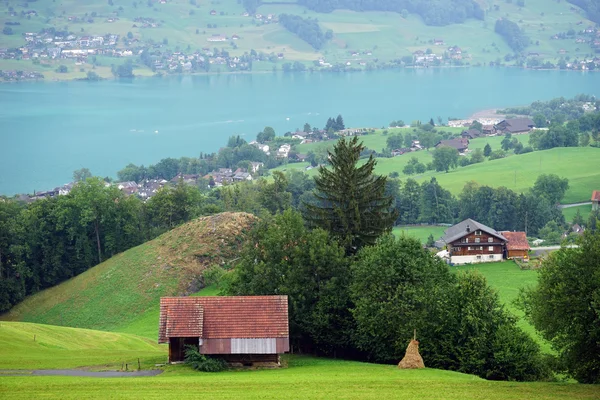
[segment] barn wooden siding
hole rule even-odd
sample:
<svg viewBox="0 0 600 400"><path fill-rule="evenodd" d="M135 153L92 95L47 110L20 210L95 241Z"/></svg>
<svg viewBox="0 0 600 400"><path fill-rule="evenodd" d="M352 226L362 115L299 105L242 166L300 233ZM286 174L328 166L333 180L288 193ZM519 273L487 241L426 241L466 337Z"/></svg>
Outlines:
<svg viewBox="0 0 600 400"><path fill-rule="evenodd" d="M289 352L289 338L258 338L254 339L242 338L220 339L204 339L200 349L201 354L261 354L282 353Z"/></svg>

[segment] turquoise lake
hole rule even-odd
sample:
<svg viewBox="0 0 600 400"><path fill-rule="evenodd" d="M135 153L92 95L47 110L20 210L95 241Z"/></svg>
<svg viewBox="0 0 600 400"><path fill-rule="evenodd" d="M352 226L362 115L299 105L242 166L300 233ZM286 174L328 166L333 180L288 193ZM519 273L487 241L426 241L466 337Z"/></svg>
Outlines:
<svg viewBox="0 0 600 400"><path fill-rule="evenodd" d="M116 177L116 172L130 162L147 165L167 157L196 156L201 152L217 151L231 135L243 135L249 142L266 126L273 126L278 134L301 128L305 122L323 128L328 117L342 114L348 127L380 127L400 118L407 122L417 119L467 117L477 110L527 104L536 100L546 100L560 96L570 97L580 93L600 95L600 74L565 71L533 71L505 68L454 68L387 71L341 74L263 74L192 76L135 79L131 81L73 82L43 82L0 85L0 194L10 195L50 189L70 181L74 170L87 167L96 175Z"/></svg>

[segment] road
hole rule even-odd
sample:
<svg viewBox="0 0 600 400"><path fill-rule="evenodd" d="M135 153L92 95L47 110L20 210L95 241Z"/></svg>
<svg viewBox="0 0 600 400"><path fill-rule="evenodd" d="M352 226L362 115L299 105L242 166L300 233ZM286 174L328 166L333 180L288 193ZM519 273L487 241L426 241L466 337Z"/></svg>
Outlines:
<svg viewBox="0 0 600 400"><path fill-rule="evenodd" d="M591 205L592 204L590 200L589 202L585 202L568 204L562 204L558 205L559 210L560 209L576 207L587 205Z"/></svg>
<svg viewBox="0 0 600 400"><path fill-rule="evenodd" d="M562 247L557 245L558 246L550 246L536 247L532 247L530 250L535 253L533 254L536 256L540 256L545 255L553 251L559 250ZM570 248L578 248L578 245L568 245L563 247Z"/></svg>

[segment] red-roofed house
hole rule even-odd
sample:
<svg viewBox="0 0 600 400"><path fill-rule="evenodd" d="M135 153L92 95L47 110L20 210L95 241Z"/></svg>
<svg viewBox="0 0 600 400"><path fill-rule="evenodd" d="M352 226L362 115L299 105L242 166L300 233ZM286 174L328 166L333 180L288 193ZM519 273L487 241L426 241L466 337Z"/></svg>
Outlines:
<svg viewBox="0 0 600 400"><path fill-rule="evenodd" d="M528 251L529 253L530 248L525 232L517 232L505 231L500 233L508 240L506 244L507 254L507 259L519 258L525 260L529 259Z"/></svg>
<svg viewBox="0 0 600 400"><path fill-rule="evenodd" d="M216 297L163 297L160 302L159 343L169 343L169 362L183 361L185 354L185 345L198 346L200 354L217 355L231 363L241 363L245 365L251 365L256 362L279 363L279 355L289 351L288 296L244 296Z"/></svg>
<svg viewBox="0 0 600 400"><path fill-rule="evenodd" d="M592 199L591 197L592 205L592 210L595 211L600 210L600 190L594 190L592 193Z"/></svg>

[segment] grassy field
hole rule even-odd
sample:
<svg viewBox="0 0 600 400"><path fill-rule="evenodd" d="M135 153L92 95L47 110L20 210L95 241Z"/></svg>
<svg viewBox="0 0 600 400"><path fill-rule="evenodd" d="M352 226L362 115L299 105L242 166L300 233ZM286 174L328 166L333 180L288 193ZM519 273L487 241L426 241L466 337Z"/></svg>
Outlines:
<svg viewBox="0 0 600 400"><path fill-rule="evenodd" d="M562 212L565 218L566 222L572 222L573 219L576 215L578 210L585 221L586 222L592 210L591 205L586 205L575 207L566 208L562 209Z"/></svg>
<svg viewBox="0 0 600 400"><path fill-rule="evenodd" d="M0 369L51 369L74 368L86 366L102 366L108 369L120 368L122 363L135 364L137 369L137 358L147 368L158 362L165 362L167 353L166 347L156 344L156 339L150 340L133 335L30 323L8 322L0 322L0 345L2 349L0 360Z"/></svg>
<svg viewBox="0 0 600 400"><path fill-rule="evenodd" d="M102 379L63 377L0 377L0 397L7 399L53 398L70 399L93 398L128 398L161 399L165 398L250 399L278 398L293 399L463 399L598 399L597 386L568 383L523 383L486 381L471 375L431 369L417 370L400 370L393 366L295 356L289 356L287 369L227 372L215 374L195 372L184 366L169 367L162 375L150 378L118 378Z"/></svg>
<svg viewBox="0 0 600 400"><path fill-rule="evenodd" d="M448 173L439 173L429 172L416 179L420 181L428 180L434 175L441 186L456 194L460 193L466 182L475 181L480 184L496 187L503 186L518 192L525 191L531 187L540 174L555 174L561 177L569 179L569 188L562 203L572 203L589 200L593 188L600 187L600 171L590 167L589 160L600 159L600 149L588 147L590 148L557 148L549 150L535 152L477 164L452 170ZM381 162L376 170L380 173L387 174L396 169L391 165Z"/></svg>
<svg viewBox="0 0 600 400"><path fill-rule="evenodd" d="M447 227L439 226L397 226L399 227L394 227L393 232L396 236L404 235L415 238L419 240L423 243L426 243L428 238L431 233L435 240L439 239L443 234Z"/></svg>
<svg viewBox="0 0 600 400"><path fill-rule="evenodd" d="M550 345L540 337L535 328L524 319L524 313L516 307L515 302L521 289L524 288L535 286L537 281L537 271L533 270L522 270L513 261L507 261L496 263L485 263L461 266L455 266L451 267L452 271L457 272L469 270L476 270L486 277L487 283L498 292L499 297L502 302L510 312L519 318L518 325L538 342L544 352L549 353L553 352Z"/></svg>
<svg viewBox="0 0 600 400"><path fill-rule="evenodd" d="M201 286L201 273L207 266L236 258L243 238L254 218L246 214L225 213L196 220L175 229L151 241L116 256L66 282L31 296L0 317L0 320L19 321L132 333L156 339L159 301L161 296L188 294L197 292Z"/></svg>
<svg viewBox="0 0 600 400"><path fill-rule="evenodd" d="M234 46L229 41L218 44L233 55L241 55L252 50L284 54L285 60L278 63L298 60L310 62L324 57L330 63L349 63L356 68L361 62L369 63L376 59L383 62L409 55L416 50L432 49L433 53L442 54L448 46L456 45L461 47L465 62L471 64L486 64L512 52L501 37L494 32L494 23L499 18L508 18L518 23L533 42L524 52L538 52L542 58L555 62L561 57L559 51L563 49L572 60L593 53L588 43L576 43L575 38L560 40L549 39L555 34L593 25L580 10L565 2L550 2L543 0L527 0L525 8L503 2L496 11L491 1L481 1L486 13L485 21L470 19L463 23L439 27L425 25L417 15L410 15L406 18L394 12L357 12L340 10L320 15L290 2L286 4L265 2L256 10L263 15L289 13L318 19L323 29L333 31L335 37L318 52L306 43L277 24L262 24L251 16L244 16L244 9L238 0L196 0L194 4L187 0L172 0L162 4L154 1L151 8L143 1L130 3L116 2L111 7L106 1L80 0L64 0L60 2L39 0L30 4L13 1L5 2L0 8L0 24L7 22L19 22L12 35L0 35L0 47L18 47L24 45L23 32L37 32L46 27L68 30L77 34L93 35L118 34L123 38L129 31L137 40L161 43L166 39L169 48L194 50L214 46L206 40L213 35L240 36ZM51 72L64 60L51 60L49 69L25 60L18 69L31 69L46 73L49 79L67 79L70 74L53 77ZM143 28L132 20L138 17L153 18L161 24L155 28ZM10 17L9 6L17 13L26 10L36 10L39 15L28 18L19 16ZM73 22L68 19L73 16L88 19L92 16L93 22ZM445 46L433 46L433 38L443 38ZM5 60L0 60L0 69L9 69L13 66ZM256 62L256 70L272 69L273 63L262 69ZM118 20L110 23L107 19L118 14ZM105 66L98 72L104 76ZM215 10L217 15L210 15L210 10ZM360 56L353 56L351 52L359 52Z"/></svg>

